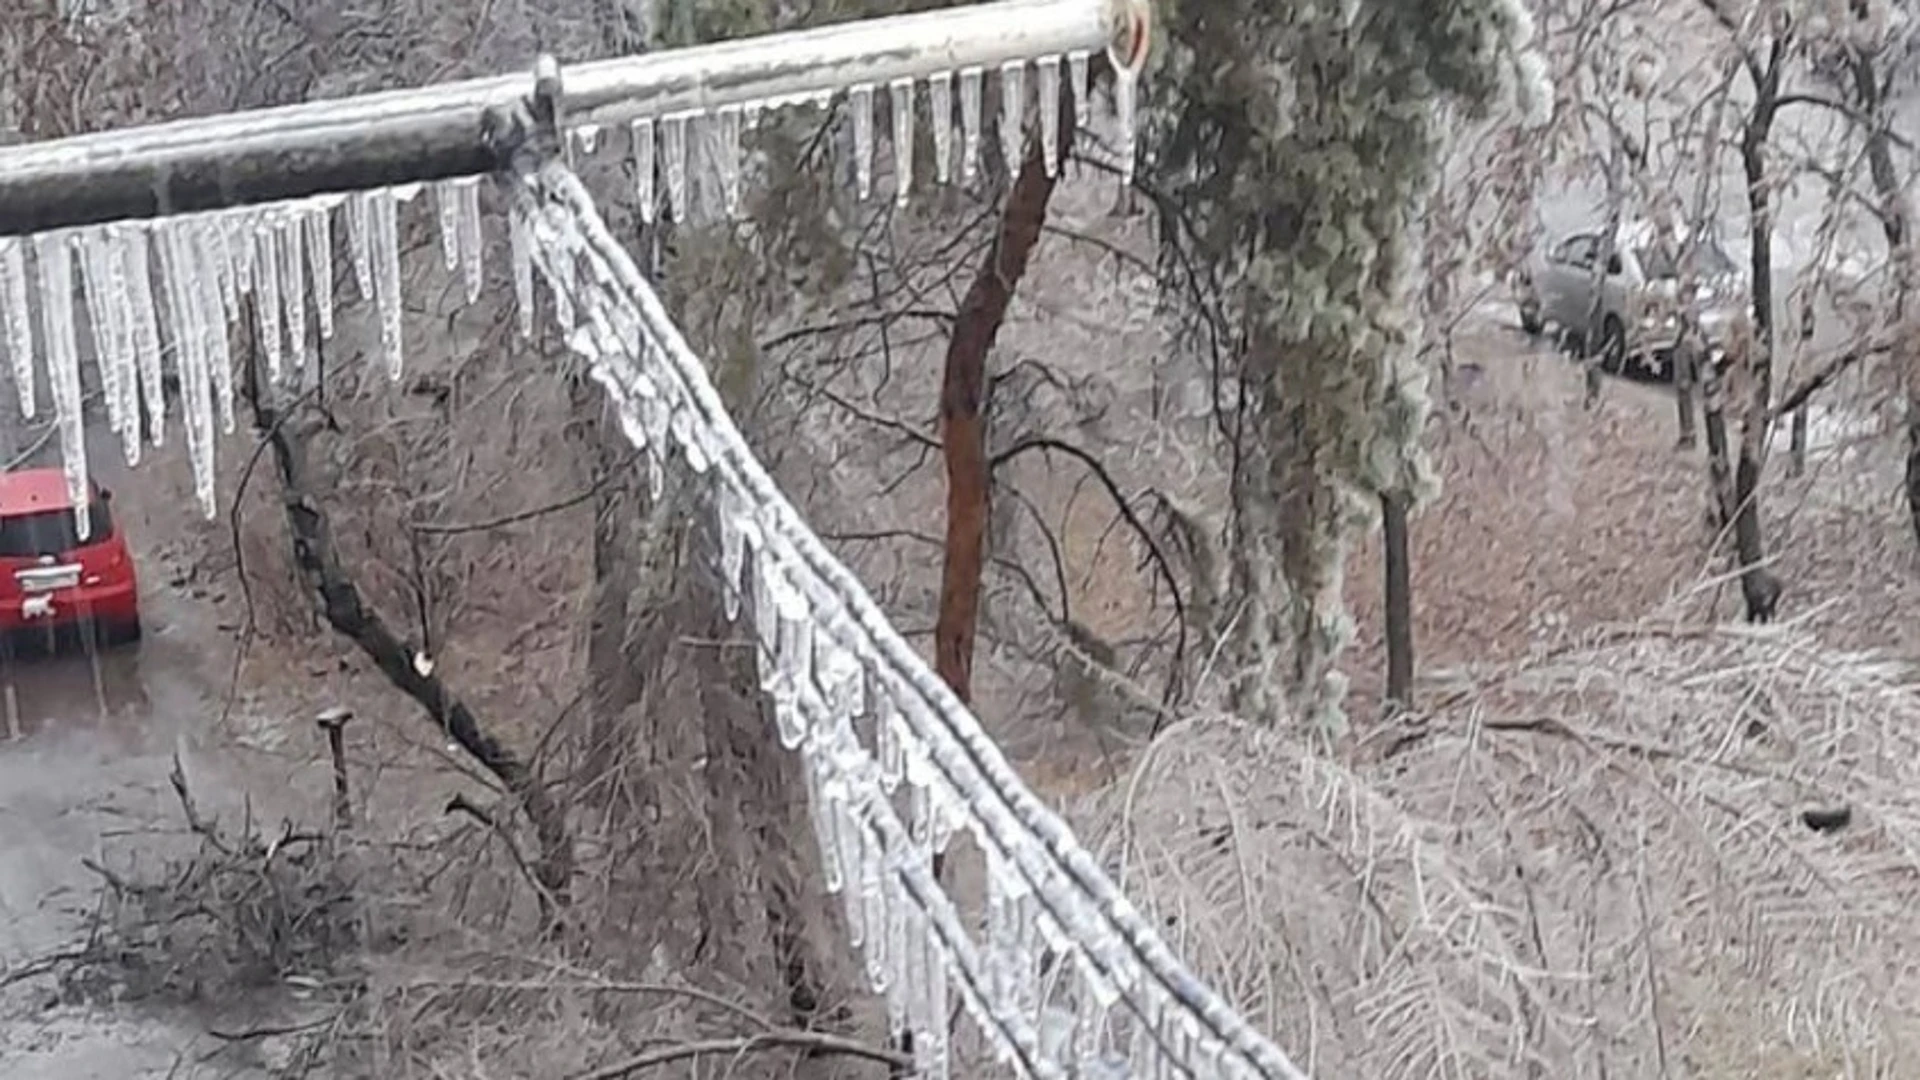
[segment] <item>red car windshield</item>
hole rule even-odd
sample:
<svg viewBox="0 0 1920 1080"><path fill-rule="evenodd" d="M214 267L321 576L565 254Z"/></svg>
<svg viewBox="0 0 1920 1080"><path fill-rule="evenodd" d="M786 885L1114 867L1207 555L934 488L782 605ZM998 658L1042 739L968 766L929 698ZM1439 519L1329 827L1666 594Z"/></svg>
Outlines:
<svg viewBox="0 0 1920 1080"><path fill-rule="evenodd" d="M97 499L91 505L89 536L83 541L77 536L73 512L66 509L13 516L0 516L0 558L31 558L46 555L62 555L85 545L103 541L112 535L113 526L108 505L105 500Z"/></svg>

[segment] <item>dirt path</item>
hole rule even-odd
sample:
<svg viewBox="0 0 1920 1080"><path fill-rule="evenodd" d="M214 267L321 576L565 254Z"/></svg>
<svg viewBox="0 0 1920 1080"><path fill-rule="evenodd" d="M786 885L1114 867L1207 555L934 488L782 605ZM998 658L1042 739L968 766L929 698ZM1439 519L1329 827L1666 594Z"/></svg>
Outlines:
<svg viewBox="0 0 1920 1080"><path fill-rule="evenodd" d="M20 730L16 739L0 729L0 974L0 1073L13 1080L266 1075L210 1032L220 1021L186 1011L63 1002L54 978L25 972L86 940L102 880L81 862L90 859L118 867L150 865L189 842L168 777L177 752L195 795L214 812L248 801L257 817L267 816L262 794L285 788L215 744L210 735L221 705L218 676L231 647L204 602L173 583L180 578L173 557L183 513L175 482L179 469L163 459L130 475L113 445L100 438L94 451L96 475L115 492L115 509L133 547L140 576L146 640L132 648L0 660L0 686L15 694Z"/></svg>

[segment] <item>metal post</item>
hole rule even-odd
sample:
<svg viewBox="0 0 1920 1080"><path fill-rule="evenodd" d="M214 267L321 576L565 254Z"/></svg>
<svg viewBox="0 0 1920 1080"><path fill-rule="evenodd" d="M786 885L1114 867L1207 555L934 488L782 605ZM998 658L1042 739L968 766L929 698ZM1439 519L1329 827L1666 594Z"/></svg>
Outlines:
<svg viewBox="0 0 1920 1080"><path fill-rule="evenodd" d="M322 711L315 721L326 737L332 769L334 790L333 817L336 831L347 832L352 827L352 805L349 790L349 779L344 750L344 727L354 714L345 707L335 706Z"/></svg>
<svg viewBox="0 0 1920 1080"><path fill-rule="evenodd" d="M519 74L158 124L0 149L0 237L135 218L147 218L489 173L503 166L503 148L492 135L501 113L528 99L534 80ZM1124 63L1145 38L1145 8L1135 0L1000 0L996 2L844 24L569 66L563 72L565 123L572 128L601 127L640 118L704 113L731 106L777 105L815 99L849 88L1050 57L1107 51Z"/></svg>

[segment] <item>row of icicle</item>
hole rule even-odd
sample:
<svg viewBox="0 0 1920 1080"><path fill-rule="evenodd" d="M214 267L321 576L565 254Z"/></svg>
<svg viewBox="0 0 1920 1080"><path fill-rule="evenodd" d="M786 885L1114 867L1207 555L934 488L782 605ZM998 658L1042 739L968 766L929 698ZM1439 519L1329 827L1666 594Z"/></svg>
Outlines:
<svg viewBox="0 0 1920 1080"><path fill-rule="evenodd" d="M24 419L37 415L35 356L43 356L78 533L89 534L80 337L72 304L76 267L110 429L120 437L129 464L138 464L143 434L156 448L164 443L166 404L163 356L170 355L180 394L197 498L209 517L215 512L214 421L229 435L234 429L231 328L244 317L250 297L270 377L308 376L314 343L332 335L335 284L334 213L344 210L349 261L359 294L376 307L383 356L394 380L403 374L402 289L397 205L415 200L420 184L284 203L56 231L27 238L0 238L0 339L9 354ZM827 103L828 94L632 121L630 143L639 212L651 222L663 207L678 221L693 215L689 131L709 139L709 172L728 214L740 211L742 136L768 108ZM1050 174L1058 159L1063 68L1079 127L1090 124L1089 53L1002 65L999 128L1004 161L1022 161L1022 140L1036 127ZM962 179L971 182L980 172L985 70L969 68L924 79L937 182L952 182L956 153ZM483 283L480 177L433 184L442 251L447 270L461 269L468 301L476 301ZM904 204L911 195L918 96L915 79L888 83L896 199ZM876 87L861 84L848 90L857 194L872 195ZM511 250L520 331L532 332L531 260L517 232ZM1127 173L1133 160L1133 82L1115 80L1119 165ZM597 128L573 128L573 147L590 155L602 142Z"/></svg>
<svg viewBox="0 0 1920 1080"><path fill-rule="evenodd" d="M1305 1075L1183 966L1061 822L1029 792L975 719L896 632L851 572L831 555L753 456L695 357L625 250L614 241L576 176L556 163L530 178L514 204L514 226L554 299L553 310L566 341L609 395L628 438L657 468L674 450L711 502L719 537L714 559L727 616L737 618L745 595L779 741L802 756L825 887L841 899L848 932L896 1033L912 1032L918 1075L943 1080L964 1066L951 1043L947 1018L953 997L976 1022L1000 1064L1035 1077L1294 1078ZM985 856L985 901L977 935L933 871L933 859L963 830Z"/></svg>

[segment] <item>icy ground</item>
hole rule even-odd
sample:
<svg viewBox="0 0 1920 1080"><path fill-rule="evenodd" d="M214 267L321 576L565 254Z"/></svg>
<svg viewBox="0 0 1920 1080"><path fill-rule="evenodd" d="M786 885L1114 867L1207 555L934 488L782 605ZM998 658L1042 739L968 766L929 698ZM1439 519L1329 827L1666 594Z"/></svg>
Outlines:
<svg viewBox="0 0 1920 1080"><path fill-rule="evenodd" d="M101 479L112 489L140 571L146 639L135 648L6 660L0 678L16 692L21 731L10 739L0 721L0 1075L15 1080L137 1080L144 1077L261 1076L259 1040L222 1039L257 1023L255 1018L65 1002L45 963L85 942L102 881L81 862L83 858L123 867L131 860L147 863L187 843L180 812L167 778L177 750L196 796L225 812L248 800L259 814L269 814L266 795L285 786L231 755L212 738L222 694L221 666L228 654L228 637L211 620L210 607L180 585L167 556L170 522L180 510L152 470L131 480L108 443L93 458Z"/></svg>

